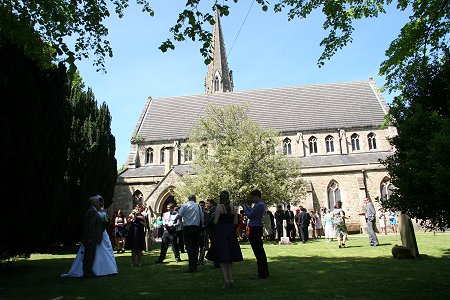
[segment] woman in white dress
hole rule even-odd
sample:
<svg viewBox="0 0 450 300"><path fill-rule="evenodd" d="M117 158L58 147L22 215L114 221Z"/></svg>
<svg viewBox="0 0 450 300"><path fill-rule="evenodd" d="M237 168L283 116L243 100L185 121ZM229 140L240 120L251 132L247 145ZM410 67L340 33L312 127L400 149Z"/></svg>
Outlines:
<svg viewBox="0 0 450 300"><path fill-rule="evenodd" d="M113 275L118 273L118 270L114 255L113 249L106 228L103 232L103 235L101 243L97 245L96 250L95 256L93 264L93 273L97 276ZM83 277L83 262L84 246L82 243L81 245L75 259L72 264L71 268L67 274L62 274L61 277ZM106 227L109 222L108 222L106 210L103 208L104 204L103 198L99 195L98 195L100 206L98 213L104 222Z"/></svg>

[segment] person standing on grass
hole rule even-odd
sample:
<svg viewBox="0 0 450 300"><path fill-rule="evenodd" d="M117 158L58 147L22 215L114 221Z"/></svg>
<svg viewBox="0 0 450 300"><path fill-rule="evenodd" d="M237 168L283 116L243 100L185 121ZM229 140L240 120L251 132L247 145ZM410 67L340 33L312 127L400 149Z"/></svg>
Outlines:
<svg viewBox="0 0 450 300"><path fill-rule="evenodd" d="M391 209L389 212L389 219L390 225L394 234L397 234L397 215L394 209Z"/></svg>
<svg viewBox="0 0 450 300"><path fill-rule="evenodd" d="M96 250L97 245L101 243L102 239L103 229L104 231L102 220L98 213L98 210L100 206L99 198L97 196L93 196L89 198L90 207L86 212L83 219L84 231L82 237L82 242L84 246L84 255L82 260L83 264L83 277L92 277L96 276L93 272L93 266Z"/></svg>
<svg viewBox="0 0 450 300"><path fill-rule="evenodd" d="M172 249L176 262L181 262L179 247L177 239L176 223L175 221L177 214L174 210L174 204L170 202L167 206L167 211L163 215L163 221L164 231L162 237L160 252L159 258L154 263L162 263L166 257L167 251L170 244Z"/></svg>
<svg viewBox="0 0 450 300"><path fill-rule="evenodd" d="M126 230L125 226L127 225L127 220L124 216L122 210L118 210L117 215L114 222L115 226L115 235L116 243L115 241L117 252L118 253L124 253L125 243Z"/></svg>
<svg viewBox="0 0 450 300"><path fill-rule="evenodd" d="M299 219L300 229L299 227L300 235L300 239L302 243L306 243L309 240L308 227L310 223L310 217L305 208L301 206L299 207L300 211Z"/></svg>
<svg viewBox="0 0 450 300"><path fill-rule="evenodd" d="M294 242L295 240L296 233L294 219L294 214L292 210L290 204L288 204L285 213L285 218L287 223L286 228L287 236L289 239L289 241Z"/></svg>
<svg viewBox="0 0 450 300"><path fill-rule="evenodd" d="M365 216L367 227L368 234L369 238L369 245L372 246L376 246L380 245L375 232L376 222L376 212L374 206L372 202L369 198L365 197L364 202L366 206L365 212Z"/></svg>
<svg viewBox="0 0 450 300"><path fill-rule="evenodd" d="M207 255L206 258L215 262L215 263L219 263L224 279L224 289L228 289L233 287L232 266L232 262L239 262L243 260L242 253L237 238L235 229L238 222L238 211L231 205L228 191L222 191L219 196L220 202L215 211L214 219L215 229L215 241Z"/></svg>
<svg viewBox="0 0 450 300"><path fill-rule="evenodd" d="M274 215L278 241L281 241L281 237L283 237L283 220L285 220L285 216L282 205L278 205L277 208L277 209Z"/></svg>
<svg viewBox="0 0 450 300"><path fill-rule="evenodd" d="M200 206L196 202L196 196L191 194L187 197L189 201L181 206L178 212L176 219L182 219L184 226L184 239L189 261L189 268L186 272L191 273L197 272L197 267L199 251L199 240L201 227L204 223L204 215L201 210Z"/></svg>
<svg viewBox="0 0 450 300"><path fill-rule="evenodd" d="M335 226L336 237L338 240L338 246L339 248L346 247L345 242L346 242L348 233L347 228L345 222L345 217L346 219L345 213L342 208L342 203L343 202L340 201L336 202L335 207L332 213L333 213L334 222Z"/></svg>
<svg viewBox="0 0 450 300"><path fill-rule="evenodd" d="M379 224L381 232L382 233L385 235L387 235L386 217L384 208L380 208L379 217L378 216L379 222Z"/></svg>
<svg viewBox="0 0 450 300"><path fill-rule="evenodd" d="M257 190L250 191L250 196L251 200L255 205L250 209L245 201L241 201L241 204L244 209L244 212L249 219L248 225L250 230L248 238L257 261L258 273L251 279L265 279L269 276L269 272L266 254L263 245L262 237L263 235L263 228L262 219L265 212L265 204L261 198L261 191Z"/></svg>
<svg viewBox="0 0 450 300"><path fill-rule="evenodd" d="M326 237L327 241L332 242L335 236L334 227L334 223L333 214L332 214L330 209L326 209L326 213L324 217L324 221L325 239Z"/></svg>
<svg viewBox="0 0 450 300"><path fill-rule="evenodd" d="M320 210L316 210L315 214L314 215L316 221L315 224L316 234L317 238L321 238L321 237L323 234L323 229L322 218L320 214Z"/></svg>
<svg viewBox="0 0 450 300"><path fill-rule="evenodd" d="M130 226L126 241L125 248L131 250L131 266L142 266L142 251L146 249L145 238L145 228L146 224L144 215L142 214L143 208L139 203L129 216L128 219Z"/></svg>

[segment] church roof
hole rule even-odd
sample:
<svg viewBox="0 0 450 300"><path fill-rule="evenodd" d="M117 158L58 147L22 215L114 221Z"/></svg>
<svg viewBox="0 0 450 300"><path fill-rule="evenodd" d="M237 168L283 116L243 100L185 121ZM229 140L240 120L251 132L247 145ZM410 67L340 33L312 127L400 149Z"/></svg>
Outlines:
<svg viewBox="0 0 450 300"><path fill-rule="evenodd" d="M149 98L139 119L134 133L145 141L169 141L186 139L199 118L203 116L209 103L217 105L236 104L250 104L249 116L264 127L274 129L283 132L298 132L370 127L377 127L381 125L387 112L387 107L373 80L362 82L353 82L330 84L323 84L292 87L264 89L184 96L153 99Z"/></svg>
<svg viewBox="0 0 450 300"><path fill-rule="evenodd" d="M378 151L376 152L371 152L351 153L347 155L343 155L339 154L335 155L317 155L302 157L294 157L294 159L298 159L302 165L302 169L332 167L341 167L359 165L379 165L379 159L385 159L388 155L393 154L389 151ZM138 168L129 168L119 175L119 178L136 178L156 176L165 176L165 171L164 166L160 165L145 165ZM173 170L180 175L190 174L194 171L190 165L176 165Z"/></svg>

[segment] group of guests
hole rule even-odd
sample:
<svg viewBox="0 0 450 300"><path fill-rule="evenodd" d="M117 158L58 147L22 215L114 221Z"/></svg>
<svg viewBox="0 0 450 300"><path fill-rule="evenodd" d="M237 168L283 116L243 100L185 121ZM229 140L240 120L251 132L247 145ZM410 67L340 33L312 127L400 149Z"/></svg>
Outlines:
<svg viewBox="0 0 450 300"><path fill-rule="evenodd" d="M297 209L295 213L291 210L291 206L288 204L285 211L282 205L278 205L274 216L277 239L280 241L283 236L283 229L286 229L286 235L289 239L289 241L294 242L298 237L303 244L309 240L309 231L311 231L311 238L319 238L324 235L323 222L320 211L311 210L308 212L302 205ZM282 226L284 221L286 221L286 227Z"/></svg>
<svg viewBox="0 0 450 300"><path fill-rule="evenodd" d="M215 267L220 268L223 276L225 289L233 288L232 262L242 262L243 258L238 239L240 212L230 203L230 194L226 191L222 191L219 196L219 202L217 206L214 200L201 201L197 204L195 195L190 195L187 202L178 208L172 203L167 204L167 211L161 217L163 228L160 253L155 263L161 263L165 260L168 248L171 244L176 262L181 262L180 252L186 250L189 262L186 272L194 273L205 258L213 262ZM307 211L301 205L294 216L289 204L284 212L282 206L278 206L273 219L268 218L269 213L263 201L259 190L254 190L249 194L252 205L247 204L244 200L240 204L247 223L246 235L256 258L258 272L253 279L267 279L269 272L266 254L263 246L264 226L275 227L279 240L282 236L283 221L286 221L286 231L290 239L294 241L298 229L300 241L305 243L309 238L308 226L314 222L313 238L324 235L330 241L337 237L339 249L346 246L348 232L345 222L347 218L342 207L342 202L337 202L333 210L326 209L322 220L319 212ZM90 277L117 274L118 270L111 241L107 231L109 224L103 198L98 195L89 198L90 207L86 212L83 219L84 230L81 245L69 272L61 277ZM118 251L131 250L131 266L140 266L142 262L142 253L146 248L146 230L148 223L142 204L138 204L126 219L120 210L114 218L114 240ZM372 202L367 198L363 202L367 205L364 213L367 224L370 246L379 246L375 232L376 216ZM389 221L396 223L396 213L392 210L389 214Z"/></svg>
<svg viewBox="0 0 450 300"><path fill-rule="evenodd" d="M215 267L220 268L224 281L223 289L233 288L232 263L243 261L236 228L239 228L239 211L230 203L230 196L228 191L222 191L219 196L219 205L213 200L201 201L197 204L195 195L189 195L187 203L183 204L176 213L173 204L169 203L166 211L162 217L163 230L161 242L161 248L159 256L155 263L160 264L165 260L168 249L171 245L176 262L181 262L179 238L182 234L188 257L188 268L185 272L192 273L197 272L197 268L202 263L204 258L213 262ZM246 202L241 202L244 214L248 220L246 237L249 241L257 261L257 273L253 279L266 279L269 275L267 259L263 246L263 224L262 219L266 212L265 206L259 190L255 190L249 193L253 206L249 206ZM175 230L182 223L182 230Z"/></svg>
<svg viewBox="0 0 450 300"><path fill-rule="evenodd" d="M396 212L393 208L387 211L383 208L379 209L378 217L380 230L382 234L387 235L387 228L388 224L391 227L392 233L397 234L397 229L398 217ZM388 215L387 219L386 217L386 212Z"/></svg>

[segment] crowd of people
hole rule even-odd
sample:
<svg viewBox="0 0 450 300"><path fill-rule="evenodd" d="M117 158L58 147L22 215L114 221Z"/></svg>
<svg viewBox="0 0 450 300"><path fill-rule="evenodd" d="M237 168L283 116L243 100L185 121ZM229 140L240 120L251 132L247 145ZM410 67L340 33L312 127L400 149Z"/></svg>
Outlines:
<svg viewBox="0 0 450 300"><path fill-rule="evenodd" d="M91 277L118 274L118 270L114 255L114 249L121 254L130 249L132 267L142 265L142 252L149 249L149 242L160 239L160 251L155 263L160 264L165 261L169 245L177 263L182 261L181 253L188 253L188 267L186 272L191 273L197 272L198 266L204 264L205 259L209 260L215 268L220 269L224 280L223 289L233 288L232 264L243 260L239 241L249 241L256 259L257 272L252 279L266 279L269 275L267 259L263 244L264 240L280 240L284 237L293 242L298 238L300 242L305 243L309 240L323 237L329 241L338 240L338 248L345 248L348 234L346 223L347 216L342 208L342 202L338 201L333 209L307 210L301 206L294 212L288 204L284 210L282 205L278 205L274 215L263 202L259 189L249 193L251 204L241 200L240 210L231 204L229 192L223 191L218 195L219 203L212 199L197 202L196 195L190 195L187 202L179 207L172 203L168 203L165 212L156 219L151 207L146 207L139 203L127 217L120 209L108 219L103 198L99 195L89 198L90 208L86 211L83 221L84 230L81 245L69 272L62 277ZM372 203L367 197L364 201L366 208L364 214L366 220L370 246L379 246L376 234L376 212ZM388 222L396 235L397 216L395 210L390 210L386 219L386 212L380 208L377 219L382 233L387 234L386 229Z"/></svg>

